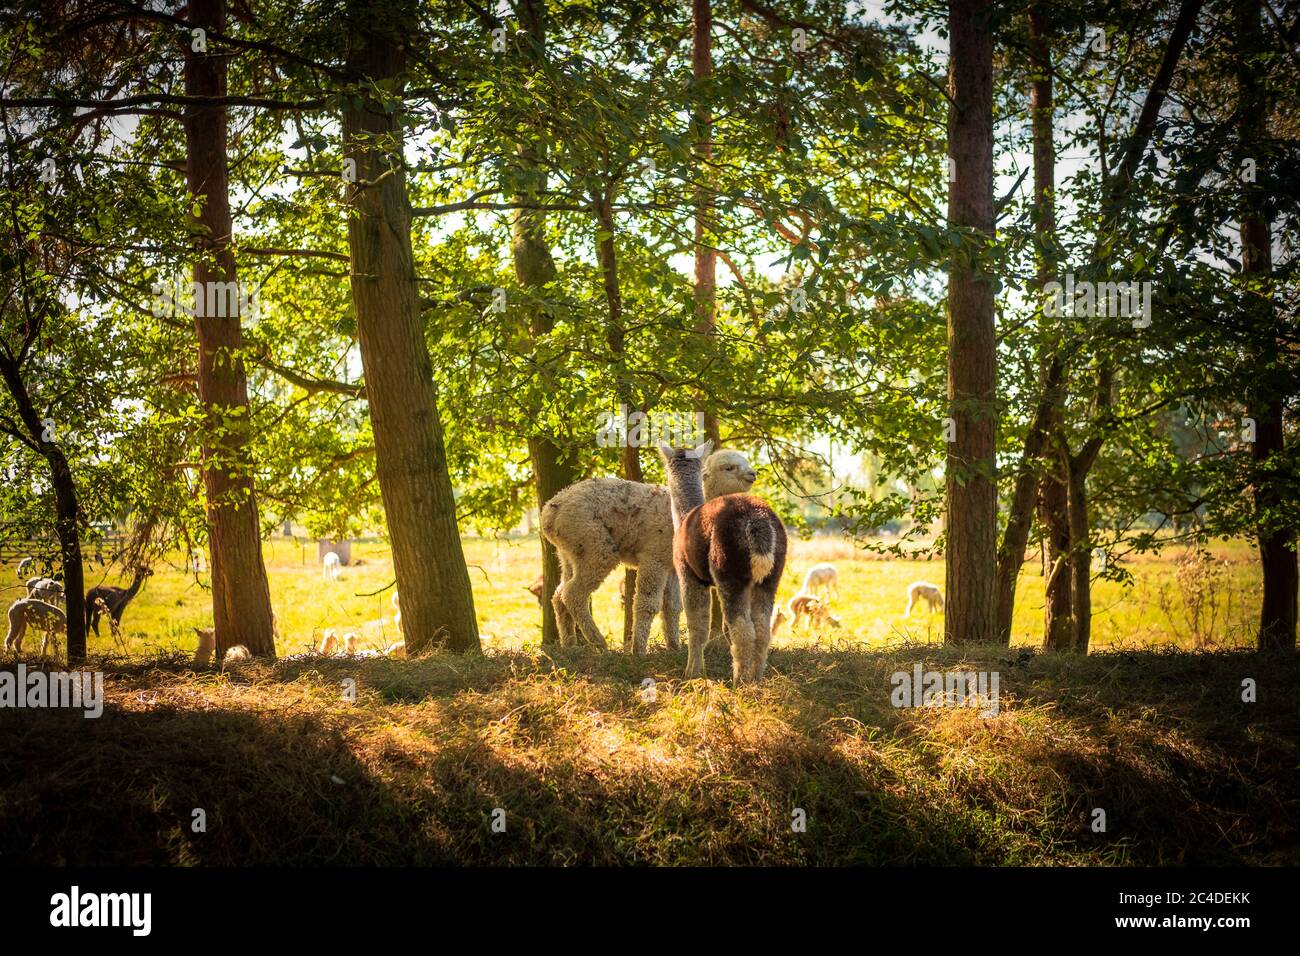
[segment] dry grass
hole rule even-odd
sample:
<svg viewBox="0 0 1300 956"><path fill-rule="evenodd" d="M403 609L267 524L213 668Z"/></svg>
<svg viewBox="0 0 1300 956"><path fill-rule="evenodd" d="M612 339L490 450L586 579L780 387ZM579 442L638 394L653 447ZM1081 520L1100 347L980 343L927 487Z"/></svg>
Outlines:
<svg viewBox="0 0 1300 956"><path fill-rule="evenodd" d="M739 692L719 682L681 682L682 655L498 652L467 658L439 654L419 661L302 659L196 675L179 658L97 660L106 673L107 706L98 721L65 712L0 710L0 861L7 863L121 864L1043 864L1300 863L1297 835L1300 663L1242 653L1102 653L1085 660L1024 655L1016 651L897 646L881 650L780 649L773 653L771 680ZM1001 713L985 720L962 708L893 709L888 676L918 661L939 669L997 670L1001 680ZM1240 703L1242 677L1260 681L1260 703ZM1095 835L1086 824L1096 806L1107 810L1109 832ZM343 700L342 682L350 676L360 688L356 704ZM207 833L190 832L193 809L207 812ZM793 809L807 812L807 833L791 832ZM506 832L491 831L493 808L505 810ZM726 654L711 657L710 674L726 672ZM653 701L640 690L646 676L657 682Z"/></svg>

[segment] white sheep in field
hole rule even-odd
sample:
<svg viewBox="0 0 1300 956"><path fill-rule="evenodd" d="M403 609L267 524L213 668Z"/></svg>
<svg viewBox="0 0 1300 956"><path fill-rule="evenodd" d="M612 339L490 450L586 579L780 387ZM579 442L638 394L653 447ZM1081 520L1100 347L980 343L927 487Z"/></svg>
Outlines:
<svg viewBox="0 0 1300 956"><path fill-rule="evenodd" d="M22 644L26 631L29 626L43 632L41 652L44 655L52 634L66 627L66 614L60 607L31 597L24 597L13 602L8 610L8 630L5 642L5 649L17 653L21 652Z"/></svg>
<svg viewBox="0 0 1300 956"><path fill-rule="evenodd" d="M35 557L29 556L21 560L17 568L17 575L20 580L24 577L35 563Z"/></svg>
<svg viewBox="0 0 1300 956"><path fill-rule="evenodd" d="M778 607L773 614L772 631L774 636L787 620L792 620L792 632L798 629L801 622L805 625L805 630L830 628L839 629L842 625L841 620L830 613L829 605L820 598L805 592L800 592L791 598L785 607Z"/></svg>
<svg viewBox="0 0 1300 956"><path fill-rule="evenodd" d="M944 602L939 586L922 581L917 581L909 586L907 607L904 616L910 616L913 607L923 601L927 604L931 612L944 609Z"/></svg>
<svg viewBox="0 0 1300 956"><path fill-rule="evenodd" d="M561 566L561 581L552 598L563 645L582 640L601 649L608 646L590 611L590 596L620 563L637 569L637 586L633 596L634 626L629 651L644 654L654 614L662 613L664 635L670 649L679 647L681 597L673 562L673 523L669 494L665 487L614 478L593 478L577 482L552 497L541 510L541 533L557 550ZM757 475L743 454L725 449L710 456L704 466L704 490L707 498L749 491Z"/></svg>
<svg viewBox="0 0 1300 956"><path fill-rule="evenodd" d="M323 576L326 580L337 581L341 575L341 562L338 554L332 551L326 553L322 561L322 566Z"/></svg>
<svg viewBox="0 0 1300 956"><path fill-rule="evenodd" d="M838 600L838 572L834 565L827 563L820 563L809 569L805 576L800 592L808 594L818 594L828 600L833 597Z"/></svg>

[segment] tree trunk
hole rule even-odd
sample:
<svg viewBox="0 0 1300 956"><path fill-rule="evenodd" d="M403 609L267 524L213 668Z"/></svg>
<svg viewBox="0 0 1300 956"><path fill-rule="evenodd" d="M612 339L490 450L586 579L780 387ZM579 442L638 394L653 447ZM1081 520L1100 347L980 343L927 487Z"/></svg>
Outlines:
<svg viewBox="0 0 1300 956"><path fill-rule="evenodd" d="M625 351L624 330L622 320L622 302L615 241L615 225L612 208L612 196L607 192L595 198L595 209L601 237L597 243L598 258L602 274L608 309L607 339L612 356L620 366L617 373L620 403L627 408L629 415L639 408L623 366ZM624 623L623 642L624 650L635 653L633 638L634 631L636 570L627 567L624 579L623 619ZM641 482L643 478L638 449L628 441L623 447L621 455L622 477L627 480Z"/></svg>
<svg viewBox="0 0 1300 956"><path fill-rule="evenodd" d="M1070 564L1070 528L1068 506L1068 485L1052 471L1043 473L1039 487L1039 509L1040 523L1044 529L1047 564L1045 580L1044 633L1044 650L1067 651L1073 647L1072 574Z"/></svg>
<svg viewBox="0 0 1300 956"><path fill-rule="evenodd" d="M996 417L996 380L994 299L989 277L983 274L972 251L958 249L951 260L948 297L948 399L956 437L949 445L946 468L946 588L945 643L991 643L997 638L996 569L997 531L995 445ZM954 226L970 228L991 236L994 232L992 85L993 40L989 18L992 0L949 0L950 74L949 152L955 164L955 182L950 184L948 219Z"/></svg>
<svg viewBox="0 0 1300 956"><path fill-rule="evenodd" d="M1256 425L1256 440L1252 448L1254 498L1263 578L1263 596L1257 641L1260 651L1296 648L1298 568L1294 534L1289 530L1289 518L1279 513L1286 507L1283 484L1295 480L1269 461L1284 451L1284 412L1286 397L1276 375L1261 374L1248 404ZM1249 58L1267 51L1260 23L1260 0L1236 0L1234 12L1238 53L1236 58L1242 158L1257 156L1267 133L1270 102ZM1245 290L1242 299L1246 309L1254 313L1252 326L1261 330L1274 330L1276 321L1267 281L1272 272L1271 232L1261 188L1248 182L1241 223L1242 269L1247 284L1264 286ZM1266 369L1274 362L1274 354L1260 355L1259 368Z"/></svg>
<svg viewBox="0 0 1300 956"><path fill-rule="evenodd" d="M999 643L1010 644L1018 577L1031 528L1036 497L1043 470L1039 459L1058 415L1063 367L1058 357L1040 358L1043 368L1040 378L1041 394L1025 440L997 566L997 629ZM1030 94L1034 171L1034 196L1033 211L1035 231L1038 287L1042 290L1054 277L1051 249L1055 227L1054 204L1054 115L1050 46L1043 15L1036 7L1030 14L1030 44L1033 75Z"/></svg>
<svg viewBox="0 0 1300 956"><path fill-rule="evenodd" d="M53 441L43 441L44 427L23 381L17 360L11 360L7 354L0 353L0 373L14 401L19 417L29 434L32 443L38 446L50 468L51 483L56 497L56 535L59 541L65 594L67 657L69 665L84 661L87 651L84 575L79 536L82 518L71 469L62 448Z"/></svg>
<svg viewBox="0 0 1300 956"><path fill-rule="evenodd" d="M557 272L545 235L545 211L520 207L516 212L512 230L512 254L516 277L522 287L532 290L537 297L545 296L544 287L556 278ZM534 474L534 484L539 512L554 495L579 479L581 475L555 437L539 433L528 438L529 452ZM558 552L543 536L539 535L543 576L542 613L542 646L559 646L559 633L552 598L561 576ZM527 185L516 197L520 204L535 204L544 198L547 190L547 176L539 161L545 152L545 142L537 137L519 145L518 156L524 170L522 179ZM521 21L534 42L527 54L539 61L545 57L545 25L543 4L538 0L525 0L520 9ZM551 332L555 317L543 306L538 305L531 310L529 321L531 334L535 340Z"/></svg>
<svg viewBox="0 0 1300 956"><path fill-rule="evenodd" d="M713 154L712 129L712 113L702 109L694 118L701 134L695 145L697 184L694 221L694 295L697 333L707 338L715 335L716 317L716 233L714 193L710 185L711 173L710 164ZM701 81L712 74L712 21L711 0L693 0L692 39L692 71L694 80ZM713 441L715 449L721 447L720 427L716 411L702 394L705 437Z"/></svg>
<svg viewBox="0 0 1300 956"><path fill-rule="evenodd" d="M269 587L264 564L249 442L250 418L242 346L241 313L247 298L238 291L236 266L231 249L232 221L229 207L226 115L224 106L186 106L184 120L187 148L187 180L190 193L200 205L193 273L195 285L195 325L199 347L198 388L206 432L202 453L209 528L216 658L219 662L229 647L242 644L255 656L275 657ZM190 97L220 97L226 95L226 52L216 50L209 35L207 52L186 51L185 90ZM188 10L191 23L212 33L225 32L226 19L225 0L193 0Z"/></svg>
<svg viewBox="0 0 1300 956"><path fill-rule="evenodd" d="M429 354L420 315L411 244L410 209L404 178L402 112L363 96L343 98L344 153L355 165L348 230L354 300L370 416L375 437L377 473L393 555L395 577L401 597L403 634L410 654L435 646L462 652L480 649L472 591L456 522L454 493L448 468ZM349 0L348 13L351 26L348 74L357 82L374 81L400 98L407 45L416 28L411 3L390 4L374 0Z"/></svg>
<svg viewBox="0 0 1300 956"><path fill-rule="evenodd" d="M1069 562L1072 587L1072 619L1071 650L1083 654L1087 653L1090 640L1091 612L1090 586L1091 558L1086 483L1088 467L1073 459L1069 462L1068 507L1070 534Z"/></svg>

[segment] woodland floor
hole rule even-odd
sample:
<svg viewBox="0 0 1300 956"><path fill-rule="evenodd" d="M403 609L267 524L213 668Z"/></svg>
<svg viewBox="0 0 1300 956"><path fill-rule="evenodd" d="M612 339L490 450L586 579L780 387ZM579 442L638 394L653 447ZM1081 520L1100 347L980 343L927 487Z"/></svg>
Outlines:
<svg viewBox="0 0 1300 956"><path fill-rule="evenodd" d="M98 720L65 710L0 710L0 864L484 864L1300 864L1300 660L1241 652L1126 651L1054 658L1014 648L966 650L898 643L885 649L778 647L763 685L738 691L721 681L681 682L684 654L659 651L642 658L575 650L551 654L496 651L469 658L438 654L418 660L307 658L194 673L182 654L91 660L105 675L106 710ZM998 671L1001 710L987 718L968 708L895 709L889 676L918 662L929 668ZM1258 681L1258 703L1240 700L1244 678ZM710 675L725 675L727 654L710 657ZM195 808L206 811L206 833L192 831ZM806 813L806 833L791 830L796 807ZM1091 829L1095 808L1107 814L1104 834ZM343 699L346 679L356 680L356 703ZM492 831L496 810L504 811L505 832ZM641 689L647 676L657 682L653 701Z"/></svg>

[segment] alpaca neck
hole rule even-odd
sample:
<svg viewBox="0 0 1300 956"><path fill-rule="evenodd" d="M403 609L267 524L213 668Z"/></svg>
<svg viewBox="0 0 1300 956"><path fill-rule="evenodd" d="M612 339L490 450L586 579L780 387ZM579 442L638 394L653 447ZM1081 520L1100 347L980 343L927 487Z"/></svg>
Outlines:
<svg viewBox="0 0 1300 956"><path fill-rule="evenodd" d="M668 482L674 527L679 525L683 516L704 503L705 497L698 462L693 468L684 462L682 466L669 469Z"/></svg>
<svg viewBox="0 0 1300 956"><path fill-rule="evenodd" d="M144 574L137 572L130 587L125 592L123 598L123 604L131 600L138 592L144 580Z"/></svg>

